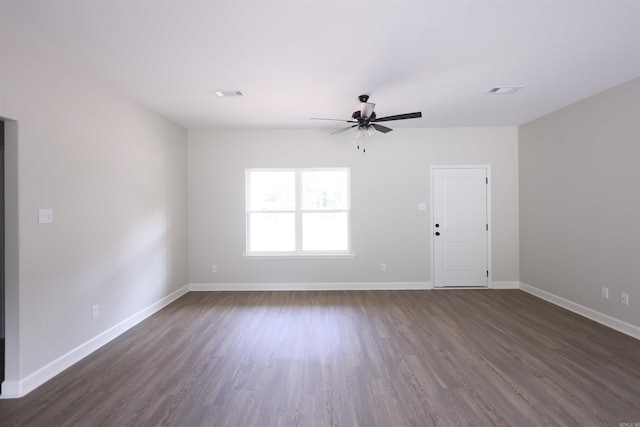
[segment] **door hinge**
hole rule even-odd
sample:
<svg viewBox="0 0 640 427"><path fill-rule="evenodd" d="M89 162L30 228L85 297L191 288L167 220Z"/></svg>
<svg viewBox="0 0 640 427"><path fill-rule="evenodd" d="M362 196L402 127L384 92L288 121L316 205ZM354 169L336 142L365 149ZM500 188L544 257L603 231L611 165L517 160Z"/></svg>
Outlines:
<svg viewBox="0 0 640 427"><path fill-rule="evenodd" d="M489 272L487 269L486 274L486 276L489 277Z"/></svg>
<svg viewBox="0 0 640 427"><path fill-rule="evenodd" d="M487 185L488 183L488 178L489 177L485 178L486 182Z"/></svg>
<svg viewBox="0 0 640 427"><path fill-rule="evenodd" d="M486 225L486 230L488 231L489 230L488 225L487 223Z"/></svg>

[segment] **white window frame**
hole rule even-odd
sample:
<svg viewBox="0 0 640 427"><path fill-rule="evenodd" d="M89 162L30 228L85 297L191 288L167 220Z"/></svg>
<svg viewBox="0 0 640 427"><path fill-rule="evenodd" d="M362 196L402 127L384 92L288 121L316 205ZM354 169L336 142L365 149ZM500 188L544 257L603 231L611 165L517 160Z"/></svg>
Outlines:
<svg viewBox="0 0 640 427"><path fill-rule="evenodd" d="M246 237L244 257L249 258L349 258L355 256L351 251L351 177L350 168L344 167L327 167L323 168L245 168L245 221ZM264 210L250 211L250 174L255 171L264 172L295 172L295 210L276 210L272 211ZM250 213L271 213L277 213L290 212L295 214L295 251L249 251L250 236ZM342 171L347 173L347 208L334 210L322 209L302 209L302 177L304 172L312 171ZM302 217L304 213L314 213L312 212L335 213L347 213L347 250L340 250L302 251Z"/></svg>

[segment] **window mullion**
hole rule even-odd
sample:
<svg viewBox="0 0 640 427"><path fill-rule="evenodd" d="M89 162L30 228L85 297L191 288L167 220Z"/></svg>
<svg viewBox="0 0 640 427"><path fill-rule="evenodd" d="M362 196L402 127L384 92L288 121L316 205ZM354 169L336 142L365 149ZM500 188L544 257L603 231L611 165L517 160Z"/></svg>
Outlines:
<svg viewBox="0 0 640 427"><path fill-rule="evenodd" d="M295 206L296 210L295 214L295 230L296 252L302 252L302 238L303 240L302 231L302 171L298 170L296 172L296 177Z"/></svg>

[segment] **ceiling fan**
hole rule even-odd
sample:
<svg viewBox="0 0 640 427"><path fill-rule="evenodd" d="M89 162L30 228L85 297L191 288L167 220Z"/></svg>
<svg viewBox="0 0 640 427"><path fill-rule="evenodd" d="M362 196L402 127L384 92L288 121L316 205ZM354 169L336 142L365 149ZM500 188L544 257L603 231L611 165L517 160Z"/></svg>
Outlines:
<svg viewBox="0 0 640 427"><path fill-rule="evenodd" d="M363 137L371 136L374 130L378 131L382 133L388 133L394 129L378 124L380 122L417 118L423 117L421 112L408 113L383 117L377 117L374 111L375 103L368 103L369 95L360 95L358 98L361 103L361 107L360 111L355 111L352 115L351 120L316 118L312 118L312 120L324 120L341 121L354 124L344 128L331 132L331 134L338 134L357 127L356 132L356 137Z"/></svg>

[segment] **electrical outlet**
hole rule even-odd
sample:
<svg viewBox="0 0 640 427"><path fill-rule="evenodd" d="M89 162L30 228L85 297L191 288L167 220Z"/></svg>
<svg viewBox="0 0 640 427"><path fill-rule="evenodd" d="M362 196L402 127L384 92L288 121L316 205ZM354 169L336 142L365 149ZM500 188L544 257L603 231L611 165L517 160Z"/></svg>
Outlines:
<svg viewBox="0 0 640 427"><path fill-rule="evenodd" d="M93 305L91 311L91 318L94 319L98 317L99 315L99 306L97 305Z"/></svg>
<svg viewBox="0 0 640 427"><path fill-rule="evenodd" d="M609 289L606 287L602 287L601 290L601 294L602 298L607 299L609 299Z"/></svg>
<svg viewBox="0 0 640 427"><path fill-rule="evenodd" d="M626 293L622 292L620 295L620 300L621 304L629 306L629 295Z"/></svg>
<svg viewBox="0 0 640 427"><path fill-rule="evenodd" d="M382 271L382 272L386 271L386 264L384 263L382 263L380 267L380 271Z"/></svg>
<svg viewBox="0 0 640 427"><path fill-rule="evenodd" d="M212 265L211 268L211 272L213 273L217 273L217 265Z"/></svg>

